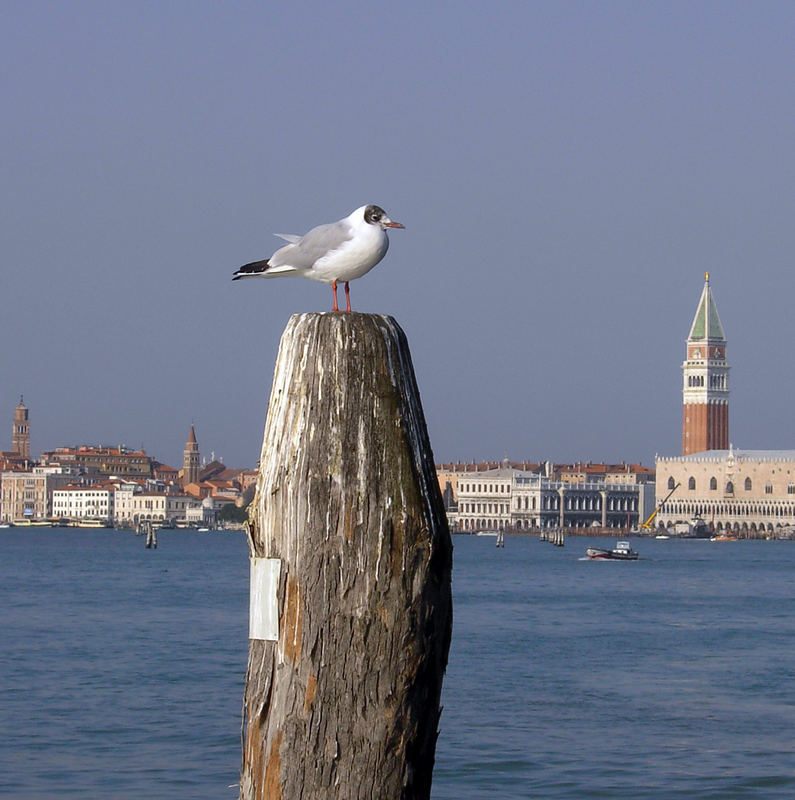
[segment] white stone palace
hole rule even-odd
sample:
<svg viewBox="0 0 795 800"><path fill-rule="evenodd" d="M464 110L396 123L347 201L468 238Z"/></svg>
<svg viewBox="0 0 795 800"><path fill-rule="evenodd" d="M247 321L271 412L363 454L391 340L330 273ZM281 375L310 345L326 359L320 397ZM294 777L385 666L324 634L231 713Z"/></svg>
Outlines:
<svg viewBox="0 0 795 800"><path fill-rule="evenodd" d="M643 521L654 508L654 486L650 483L555 480L537 471L523 470L505 465L491 470L457 473L456 506L448 510L448 519L455 530L470 532L485 530L524 530L558 527L575 528L598 527L628 529Z"/></svg>
<svg viewBox="0 0 795 800"><path fill-rule="evenodd" d="M729 531L748 537L774 535L795 526L795 450L736 450L731 447L727 450L714 450L673 458L658 457L656 463L656 492L660 500L678 484L678 488L658 512L659 524L667 528L700 518L716 532Z"/></svg>

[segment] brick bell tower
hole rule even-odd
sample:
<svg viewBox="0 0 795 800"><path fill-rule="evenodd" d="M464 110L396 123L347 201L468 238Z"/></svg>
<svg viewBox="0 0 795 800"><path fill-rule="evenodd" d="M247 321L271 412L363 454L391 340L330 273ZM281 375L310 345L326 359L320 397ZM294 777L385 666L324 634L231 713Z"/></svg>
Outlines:
<svg viewBox="0 0 795 800"><path fill-rule="evenodd" d="M191 426L189 434L183 454L183 461L182 482L184 487L190 483L194 483L198 481L200 470L200 454L193 424Z"/></svg>
<svg viewBox="0 0 795 800"><path fill-rule="evenodd" d="M726 360L726 340L710 288L709 273L705 273L705 283L687 341L687 356L683 364L683 418L682 455L711 450L724 450L729 448L729 395L728 374L730 368Z"/></svg>
<svg viewBox="0 0 795 800"><path fill-rule="evenodd" d="M15 409L12 430L12 451L22 458L30 459L30 431L29 412L23 401L23 397L21 395L19 404Z"/></svg>

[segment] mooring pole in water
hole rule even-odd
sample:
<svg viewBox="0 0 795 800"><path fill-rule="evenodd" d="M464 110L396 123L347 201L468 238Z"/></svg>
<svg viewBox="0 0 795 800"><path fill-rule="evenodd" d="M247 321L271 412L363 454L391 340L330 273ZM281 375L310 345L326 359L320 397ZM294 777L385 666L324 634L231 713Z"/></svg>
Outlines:
<svg viewBox="0 0 795 800"><path fill-rule="evenodd" d="M145 533L145 547L148 549L157 548L157 531L153 522L146 520L148 521L139 522L138 526L138 530Z"/></svg>
<svg viewBox="0 0 795 800"><path fill-rule="evenodd" d="M244 703L244 736L240 794L241 800L374 800L428 800L440 712L439 701L451 634L452 614L451 585L452 547L406 337L393 319L385 316L340 313L292 316L281 340L268 411L255 497L251 505L249 535L252 561L250 649Z"/></svg>

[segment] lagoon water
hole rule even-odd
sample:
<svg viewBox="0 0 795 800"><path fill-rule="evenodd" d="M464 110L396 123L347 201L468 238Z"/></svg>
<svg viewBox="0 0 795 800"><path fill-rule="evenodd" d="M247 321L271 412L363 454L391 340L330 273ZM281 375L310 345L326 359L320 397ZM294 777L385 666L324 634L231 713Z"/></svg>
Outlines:
<svg viewBox="0 0 795 800"><path fill-rule="evenodd" d="M494 538L454 536L454 633L445 685L433 791L434 800L597 798L789 798L795 793L795 543L635 540L638 562L592 562L581 560L587 546L611 541L572 537L562 549L529 537L508 537L504 550L494 547ZM240 755L240 720L247 651L248 556L243 534L161 531L158 550L145 550L143 540L127 532L8 529L0 535L0 797L29 800L40 798L102 798L106 800L188 800L236 798Z"/></svg>

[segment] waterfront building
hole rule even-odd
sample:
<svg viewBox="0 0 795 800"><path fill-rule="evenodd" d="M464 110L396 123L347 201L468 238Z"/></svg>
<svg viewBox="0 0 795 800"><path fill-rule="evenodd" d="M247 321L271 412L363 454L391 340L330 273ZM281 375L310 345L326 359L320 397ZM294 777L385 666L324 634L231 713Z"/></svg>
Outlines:
<svg viewBox="0 0 795 800"><path fill-rule="evenodd" d="M472 473L483 472L504 467L509 467L534 472L538 471L541 465L534 463L518 463L503 460L502 462L487 461L483 462L455 462L436 464L436 470L437 478L446 509L454 508L458 501L458 483L459 479Z"/></svg>
<svg viewBox="0 0 795 800"><path fill-rule="evenodd" d="M682 456L704 451L725 449L729 447L729 393L728 374L730 368L726 359L726 339L710 287L709 273L706 273L704 286L686 343L686 359L683 364L683 401Z"/></svg>
<svg viewBox="0 0 795 800"><path fill-rule="evenodd" d="M713 450L680 457L657 457L657 497L661 499L678 484L677 489L659 511L658 524L666 529L701 518L714 532L727 531L746 537L774 535L795 525L795 450L736 450L731 446L725 450Z"/></svg>
<svg viewBox="0 0 795 800"><path fill-rule="evenodd" d="M20 395L20 403L15 409L12 430L12 450L20 458L26 460L30 459L30 431L29 412L23 401L23 397Z"/></svg>
<svg viewBox="0 0 795 800"><path fill-rule="evenodd" d="M53 491L72 482L76 476L76 472L68 467L56 466L37 466L28 471L3 472L0 481L0 493L2 500L0 507L0 521L11 523L22 520L46 520L52 516L52 499Z"/></svg>
<svg viewBox="0 0 795 800"><path fill-rule="evenodd" d="M583 528L595 526L607 528L627 529L635 526L652 512L654 501L654 484L649 481L609 483L604 480L589 481L555 480L542 472L517 469L506 464L495 469L457 474L457 504L447 512L452 529L468 532L483 530L523 530L554 527Z"/></svg>
<svg viewBox="0 0 795 800"><path fill-rule="evenodd" d="M183 454L183 467L181 477L183 487L188 484L197 482L199 480L200 466L200 454L193 424L191 425L189 434Z"/></svg>
<svg viewBox="0 0 795 800"><path fill-rule="evenodd" d="M163 492L142 492L133 494L125 508L125 515L123 519L117 514L116 524L120 526L128 525L133 526L142 521L176 522L186 520L188 510L198 505L197 501L187 495L171 494Z"/></svg>
<svg viewBox="0 0 795 800"><path fill-rule="evenodd" d="M550 461L536 462L523 461L519 462L503 459L502 461L460 462L447 462L436 465L436 472L442 494L447 489L452 490L454 502L457 502L457 489L459 480L464 477L501 468L510 468L542 475L553 481L568 483L584 483L637 484L654 483L654 470L639 464L610 464L589 462L555 463Z"/></svg>
<svg viewBox="0 0 795 800"><path fill-rule="evenodd" d="M122 478L149 478L152 474L152 460L143 449L134 451L121 445L117 447L95 446L61 447L42 453L42 465L57 464L75 468L82 473L91 473Z"/></svg>
<svg viewBox="0 0 795 800"><path fill-rule="evenodd" d="M114 516L113 520L116 527L132 527L133 523L133 499L136 494L144 491L144 481L120 481L115 483L114 500Z"/></svg>
<svg viewBox="0 0 795 800"><path fill-rule="evenodd" d="M129 521L133 524L143 520L149 520L164 521L166 517L167 494L159 492L142 492L133 495L132 502L132 514Z"/></svg>
<svg viewBox="0 0 795 800"><path fill-rule="evenodd" d="M539 478L533 473L516 471L510 467L500 467L481 473L474 474L467 480L459 477L457 488L457 513L448 512L448 518L453 524L454 528L468 531L488 528L496 530L511 527L511 490L515 472L525 476Z"/></svg>
<svg viewBox="0 0 795 800"><path fill-rule="evenodd" d="M197 503L194 498L184 494L167 494L166 498L166 519L173 521L186 521L188 510L196 507Z"/></svg>
<svg viewBox="0 0 795 800"><path fill-rule="evenodd" d="M200 527L213 527L217 524L218 510L215 503L211 497L207 497L199 503L195 503L186 511L186 519L189 525Z"/></svg>
<svg viewBox="0 0 795 800"><path fill-rule="evenodd" d="M89 520L110 523L114 515L114 505L116 486L112 483L106 482L101 484L87 485L70 484L53 491L52 516L59 520Z"/></svg>

